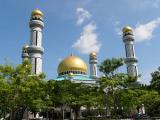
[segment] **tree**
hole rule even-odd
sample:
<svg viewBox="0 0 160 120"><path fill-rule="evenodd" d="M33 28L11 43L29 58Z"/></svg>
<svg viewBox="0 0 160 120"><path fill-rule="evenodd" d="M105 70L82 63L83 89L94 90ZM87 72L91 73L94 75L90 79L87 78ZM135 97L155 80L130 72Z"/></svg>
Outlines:
<svg viewBox="0 0 160 120"><path fill-rule="evenodd" d="M73 103L75 103L76 99L78 99L79 94L80 92L80 88L77 92L76 88L77 90L81 84L73 83L69 80L57 81L50 80L50 81L48 82L52 84L47 84L51 87L49 87L49 92L48 92L51 98L52 104L55 106L53 107L57 107L61 108L62 113L61 114L61 118L63 117L64 119L64 112L67 107L72 107ZM53 85L52 88L50 85Z"/></svg>
<svg viewBox="0 0 160 120"><path fill-rule="evenodd" d="M155 71L151 73L151 78L152 76L151 83L151 87L158 91L160 94L160 68L159 66L158 70Z"/></svg>
<svg viewBox="0 0 160 120"><path fill-rule="evenodd" d="M119 114L119 110L121 109L124 104L119 101L121 96L120 95L120 94L123 89L124 92L126 88L127 89L131 86L134 81L135 83L136 78L134 78L123 73L119 73L117 72L118 68L122 66L124 63L122 58L114 58L110 59L107 59L102 62L99 66L99 70L106 76L101 77L100 79L100 83L101 93L106 95L107 96L105 101L107 101L106 106L106 108L111 112L112 110L112 115L116 115ZM110 109L113 108L113 110Z"/></svg>
<svg viewBox="0 0 160 120"><path fill-rule="evenodd" d="M0 86L2 89L0 89L0 94L5 97L3 98L1 102L1 106L5 106L8 108L6 108L10 114L10 119L15 120L15 119L17 120L21 119L22 115L23 115L24 109L38 109L42 106L44 97L43 90L45 84L44 80L44 76L43 74L39 75L31 75L31 66L29 63L29 61L24 61L23 63L14 67L7 65L1 65L0 68L0 82L4 84L3 88ZM21 110L22 114L20 116L16 113L20 113ZM8 98L7 99L7 100L4 99ZM4 103L2 102L5 101Z"/></svg>
<svg viewBox="0 0 160 120"><path fill-rule="evenodd" d="M6 114L8 111L10 106L9 99L10 97L11 99L11 89L8 83L4 80L2 76L0 76L1 77L0 82L0 97L1 95L0 104L0 118L3 118L1 117L5 118Z"/></svg>
<svg viewBox="0 0 160 120"><path fill-rule="evenodd" d="M99 66L99 70L106 76L104 78L104 76L100 78L100 86L101 92L102 94L106 94L108 99L107 98L107 103L105 103L106 107L108 111L111 111L112 106L114 109L113 108L113 113L115 113L116 112L117 104L115 95L116 91L120 88L121 84L122 81L120 80L122 77L122 76L120 77L120 74L117 73L117 69L121 66L123 65L123 60L122 58L116 59L118 58L114 58L110 59L107 59L102 62Z"/></svg>
<svg viewBox="0 0 160 120"><path fill-rule="evenodd" d="M48 82L48 90L47 90L49 95L50 95L51 100L54 107L58 107L61 108L62 112L61 114L61 118L63 117L65 109L68 108L72 109L72 112L74 112L75 118L76 119L80 117L80 107L83 106L87 108L88 108L88 112L89 112L91 105L92 107L96 106L97 108L98 104L99 100L100 102L98 95L97 96L97 91L98 87L93 85L91 86L80 83L75 83L69 80L57 81L51 80L49 81Z"/></svg>
<svg viewBox="0 0 160 120"><path fill-rule="evenodd" d="M124 64L123 59L121 58L113 58L111 59L107 59L102 62L99 66L99 68L100 72L101 72L107 77L112 77L116 74L116 70L121 66Z"/></svg>
<svg viewBox="0 0 160 120"><path fill-rule="evenodd" d="M99 94L97 94L98 87L93 85L91 86L83 84L79 84L78 86L74 87L75 89L73 90L76 90L72 92L73 98L71 104L72 110L73 108L76 114L76 119L80 116L79 111L81 106L86 107L87 109L87 114L88 116L91 115L90 108L93 107L97 108L99 105L99 98L100 100Z"/></svg>
<svg viewBox="0 0 160 120"><path fill-rule="evenodd" d="M143 104L144 104L146 113L150 116L154 117L158 117L160 114L160 96L157 91L153 90L148 91L150 90L143 90L143 92L139 98L138 99L140 105Z"/></svg>

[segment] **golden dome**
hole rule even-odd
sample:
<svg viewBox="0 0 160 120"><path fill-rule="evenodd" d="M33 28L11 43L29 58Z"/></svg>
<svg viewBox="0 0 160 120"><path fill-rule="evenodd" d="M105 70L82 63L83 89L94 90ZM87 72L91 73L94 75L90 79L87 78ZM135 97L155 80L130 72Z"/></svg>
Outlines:
<svg viewBox="0 0 160 120"><path fill-rule="evenodd" d="M65 59L61 61L58 67L58 73L61 74L68 71L68 72L71 71L69 72L73 71L71 72L77 71L82 72L86 74L87 72L87 66L85 62L80 58L76 56L71 55L71 56L66 57Z"/></svg>
<svg viewBox="0 0 160 120"><path fill-rule="evenodd" d="M92 52L91 51L90 56L96 56L96 52Z"/></svg>
<svg viewBox="0 0 160 120"><path fill-rule="evenodd" d="M38 10L40 9L36 9L32 11L32 16L38 15L42 17L43 17L43 15L42 11Z"/></svg>
<svg viewBox="0 0 160 120"><path fill-rule="evenodd" d="M125 33L133 30L132 29L130 26L126 26L122 29L123 33Z"/></svg>
<svg viewBox="0 0 160 120"><path fill-rule="evenodd" d="M25 44L22 49L23 49L23 50L28 48L30 46L27 44Z"/></svg>

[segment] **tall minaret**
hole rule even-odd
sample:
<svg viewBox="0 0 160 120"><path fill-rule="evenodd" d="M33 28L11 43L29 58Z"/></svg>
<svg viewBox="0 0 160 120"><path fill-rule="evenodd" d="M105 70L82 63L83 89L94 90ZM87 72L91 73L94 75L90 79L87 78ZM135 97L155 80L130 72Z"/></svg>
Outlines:
<svg viewBox="0 0 160 120"><path fill-rule="evenodd" d="M43 14L40 10L36 9L37 10L33 10L31 16L29 24L29 26L31 30L30 35L31 33L30 40L30 44L28 48L28 52L31 64L32 64L32 73L34 74L38 74L42 73L42 57L44 50L42 46L42 30L44 26L43 19Z"/></svg>
<svg viewBox="0 0 160 120"><path fill-rule="evenodd" d="M128 75L135 77L139 76L138 75L137 63L138 61L135 55L134 44L134 38L132 28L128 26L124 27L122 31L123 31L123 41L125 45L125 49L126 55L125 62L127 66L127 71Z"/></svg>
<svg viewBox="0 0 160 120"><path fill-rule="evenodd" d="M29 58L28 50L29 44L28 46L27 44L23 46L22 49L22 62L27 59Z"/></svg>
<svg viewBox="0 0 160 120"><path fill-rule="evenodd" d="M89 56L90 70L90 77L96 77L94 78L98 77L97 74L97 57L95 52L91 52Z"/></svg>

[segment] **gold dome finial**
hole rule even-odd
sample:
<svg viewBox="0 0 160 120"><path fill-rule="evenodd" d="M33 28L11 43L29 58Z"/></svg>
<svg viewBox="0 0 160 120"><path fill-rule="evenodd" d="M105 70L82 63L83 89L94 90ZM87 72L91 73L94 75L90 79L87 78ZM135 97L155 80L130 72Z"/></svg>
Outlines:
<svg viewBox="0 0 160 120"><path fill-rule="evenodd" d="M38 10L40 9L36 9L32 11L32 16L34 16L38 15L42 17L43 17L43 15L42 11Z"/></svg>
<svg viewBox="0 0 160 120"><path fill-rule="evenodd" d="M91 51L90 56L96 56L96 52L92 52Z"/></svg>
<svg viewBox="0 0 160 120"><path fill-rule="evenodd" d="M29 46L30 45L26 44L22 47L23 50L28 48Z"/></svg>
<svg viewBox="0 0 160 120"><path fill-rule="evenodd" d="M125 26L122 30L123 33L130 32L131 31L132 33L132 28L129 26Z"/></svg>

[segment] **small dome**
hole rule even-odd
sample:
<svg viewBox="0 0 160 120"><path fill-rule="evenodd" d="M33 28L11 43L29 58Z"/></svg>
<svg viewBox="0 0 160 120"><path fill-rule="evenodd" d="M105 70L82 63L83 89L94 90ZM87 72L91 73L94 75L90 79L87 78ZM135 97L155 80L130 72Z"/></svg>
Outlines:
<svg viewBox="0 0 160 120"><path fill-rule="evenodd" d="M66 57L65 59L61 61L58 67L58 74L64 74L66 72L74 74L77 72L79 72L83 74L83 73L86 74L87 72L87 66L85 62L80 58L76 56L71 55L71 56Z"/></svg>
<svg viewBox="0 0 160 120"><path fill-rule="evenodd" d="M91 51L90 56L96 56L96 52L92 52Z"/></svg>
<svg viewBox="0 0 160 120"><path fill-rule="evenodd" d="M22 47L22 50L26 50L29 46L30 45L26 44Z"/></svg>
<svg viewBox="0 0 160 120"><path fill-rule="evenodd" d="M125 33L133 30L132 29L130 26L126 26L122 29L123 33Z"/></svg>
<svg viewBox="0 0 160 120"><path fill-rule="evenodd" d="M40 9L36 9L32 11L32 16L38 15L42 17L43 17L43 15L42 11L38 10Z"/></svg>

